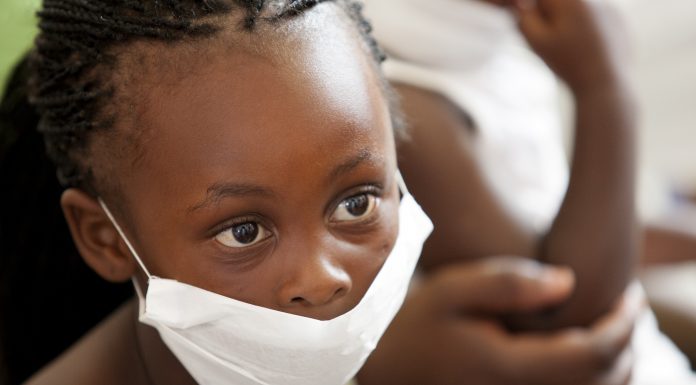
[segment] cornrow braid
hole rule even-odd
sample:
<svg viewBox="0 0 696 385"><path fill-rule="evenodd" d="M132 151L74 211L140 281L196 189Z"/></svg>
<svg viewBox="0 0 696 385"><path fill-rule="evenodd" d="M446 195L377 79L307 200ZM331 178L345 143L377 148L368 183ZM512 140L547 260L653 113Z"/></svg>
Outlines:
<svg viewBox="0 0 696 385"><path fill-rule="evenodd" d="M40 33L35 42L35 49L31 57L31 100L40 115L38 129L43 135L48 156L56 164L58 180L65 187L77 187L97 196L92 170L84 159L87 144L93 131L110 129L114 124L114 117L104 113L107 106L111 105L116 91L109 84L108 70L115 67L117 60L111 48L137 40L152 40L172 43L189 39L204 39L212 36L221 29L215 23L215 16L227 14L236 9L244 11L243 29L252 32L259 21L277 22L297 15L325 1L340 3L357 26L369 49L378 63L385 57L370 34L371 27L362 15L361 4L354 0L151 0L147 1L127 0L44 0L42 8L38 13Z"/></svg>

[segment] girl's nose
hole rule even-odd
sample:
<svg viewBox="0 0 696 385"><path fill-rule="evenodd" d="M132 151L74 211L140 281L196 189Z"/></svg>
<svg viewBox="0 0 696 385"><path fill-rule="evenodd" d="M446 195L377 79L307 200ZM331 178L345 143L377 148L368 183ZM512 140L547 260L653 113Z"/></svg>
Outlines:
<svg viewBox="0 0 696 385"><path fill-rule="evenodd" d="M299 264L292 271L288 278L281 286L279 292L279 299L281 307L288 308L319 308L330 304L348 294L352 287L352 282L349 274L329 257L320 255L299 258L295 259Z"/></svg>

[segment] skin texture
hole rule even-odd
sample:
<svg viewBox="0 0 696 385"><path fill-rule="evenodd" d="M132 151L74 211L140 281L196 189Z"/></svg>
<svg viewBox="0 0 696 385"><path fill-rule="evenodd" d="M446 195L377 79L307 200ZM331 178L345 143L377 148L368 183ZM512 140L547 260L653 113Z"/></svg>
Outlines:
<svg viewBox="0 0 696 385"><path fill-rule="evenodd" d="M241 38L217 52L204 58L205 65L174 68L158 80L158 86L141 91L145 107L138 119L146 131L139 148L144 152L135 166L129 161L115 165L124 202L115 216L149 271L156 276L174 279L239 300L285 312L323 320L331 319L350 310L360 301L391 250L397 236L399 196L396 184L396 159L389 113L377 76L353 26L336 5L322 4L281 30L257 31L264 44L253 47ZM104 323L107 330L87 336L73 351L40 374L32 383L105 383L145 383L142 378L125 378L127 372L102 379L103 373L118 373L116 369L131 366L124 360L142 353L144 369L155 383L193 384L150 327L137 323L132 304L129 310L122 310ZM107 280L122 281L136 275L140 287L147 287L143 274L95 199L74 188L64 192L61 202L78 250L89 265ZM253 222L261 228L257 243L243 247L230 247L230 226ZM374 203L363 215L347 215L344 202L358 195ZM105 355L110 337L124 342L123 354ZM106 138L93 141L95 155L106 142ZM77 373L65 368L77 366L95 369ZM176 47L157 52L178 53Z"/></svg>

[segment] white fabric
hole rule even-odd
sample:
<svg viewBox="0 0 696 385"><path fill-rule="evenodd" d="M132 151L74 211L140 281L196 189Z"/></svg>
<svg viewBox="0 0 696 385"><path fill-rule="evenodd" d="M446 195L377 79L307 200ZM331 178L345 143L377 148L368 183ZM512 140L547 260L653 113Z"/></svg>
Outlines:
<svg viewBox="0 0 696 385"><path fill-rule="evenodd" d="M547 226L555 215L565 192L568 176L567 161L562 144L560 114L552 112L558 109L558 92L556 80L543 63L526 49L516 31L512 17L497 7L483 3L463 0L367 0L365 9L375 25L375 35L392 58L385 63L384 69L390 80L417 86L443 94L472 116L478 132L476 143L477 158L494 193L519 220L540 231ZM431 58L420 58L421 54L450 60L449 64L433 64ZM435 51L447 54L436 55Z"/></svg>
<svg viewBox="0 0 696 385"><path fill-rule="evenodd" d="M501 21L505 11L471 0L366 0L366 14L374 22L376 36L391 57L385 64L385 71L390 80L434 91L448 98L473 118L478 132L475 142L478 160L491 188L507 208L523 222L539 230L547 228L555 216L563 198L568 180L568 167L563 148L561 118L558 101L558 86L552 72L527 49L515 31ZM683 385L696 383L681 352L658 330L652 312L648 310L637 325L633 342L637 358L632 385ZM441 57L453 62L446 64L432 62ZM466 51L475 46L471 61ZM479 45L474 41L483 41L489 44ZM475 24L469 13L477 16ZM493 31L496 25L502 30ZM422 54L432 55L423 59Z"/></svg>
<svg viewBox="0 0 696 385"><path fill-rule="evenodd" d="M641 280L648 294L648 299L652 301L670 309L676 309L686 317L690 319L696 320L696 261L687 261L689 262L674 263L667 265L659 265L641 270ZM696 338L696 330L694 330L694 335Z"/></svg>
<svg viewBox="0 0 696 385"><path fill-rule="evenodd" d="M157 328L164 342L198 383L204 385L343 385L354 376L372 351L403 303L424 242L432 230L432 223L404 187L399 212L399 234L392 251L359 304L347 313L328 321L322 321L265 308L239 301L180 282L149 275L147 294L144 298L137 286L140 302L140 321ZM104 204L100 202L136 259L147 272L138 255Z"/></svg>
<svg viewBox="0 0 696 385"><path fill-rule="evenodd" d="M390 80L420 87L443 94L469 114L473 118L477 131L475 143L476 158L491 189L517 220L530 226L539 231L543 231L555 216L565 192L568 176L567 164L561 141L561 134L556 128L560 123L560 116L548 113L549 106L555 106L554 92L555 80L546 75L544 67L538 66L531 56L520 51L511 56L501 55L492 59L489 65L478 70L465 73L443 70L435 70L392 59L384 64L385 71Z"/></svg>
<svg viewBox="0 0 696 385"><path fill-rule="evenodd" d="M447 68L459 71L463 68L474 69L486 64L497 52L490 47L496 47L507 43L515 37L515 23L511 15L483 2L476 3L454 0L430 0L426 2L418 0L367 0L368 16L372 19L376 27L375 32L380 43L388 48L391 54L409 62L442 69ZM442 49L442 47L455 47L458 49ZM468 33L477 38L466 38Z"/></svg>
<svg viewBox="0 0 696 385"><path fill-rule="evenodd" d="M696 385L696 377L691 371L689 362L686 358L670 340L659 331L657 321L652 311L646 310L639 319L633 336L632 345L635 355L635 365L631 385Z"/></svg>

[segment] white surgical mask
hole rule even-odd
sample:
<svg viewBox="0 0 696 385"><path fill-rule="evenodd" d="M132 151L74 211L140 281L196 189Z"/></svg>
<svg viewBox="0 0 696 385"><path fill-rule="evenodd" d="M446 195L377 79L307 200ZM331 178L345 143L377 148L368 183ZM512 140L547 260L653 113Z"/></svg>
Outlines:
<svg viewBox="0 0 696 385"><path fill-rule="evenodd" d="M149 285L145 298L136 284L140 302L140 321L157 329L164 342L198 383L204 385L343 385L355 375L372 351L403 303L424 242L432 230L432 223L403 185L399 213L399 232L395 246L360 303L350 311L332 320L322 321L265 308L239 301L180 282L151 275L103 202L99 202L149 279Z"/></svg>

